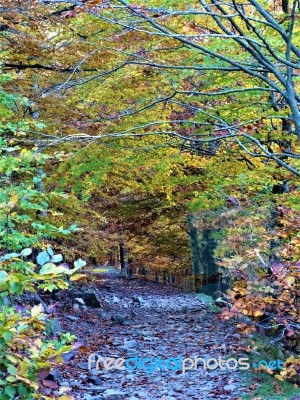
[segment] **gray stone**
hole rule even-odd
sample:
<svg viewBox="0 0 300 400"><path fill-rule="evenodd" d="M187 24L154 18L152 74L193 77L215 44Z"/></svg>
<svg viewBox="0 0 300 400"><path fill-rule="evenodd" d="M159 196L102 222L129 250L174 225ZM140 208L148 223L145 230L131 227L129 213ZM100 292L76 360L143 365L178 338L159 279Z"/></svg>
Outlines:
<svg viewBox="0 0 300 400"><path fill-rule="evenodd" d="M81 298L75 298L75 299L79 304L84 305L85 305L85 303L83 299Z"/></svg>
<svg viewBox="0 0 300 400"><path fill-rule="evenodd" d="M137 297L133 297L132 302L137 304L141 305L145 303L144 299L140 296L135 296Z"/></svg>
<svg viewBox="0 0 300 400"><path fill-rule="evenodd" d="M81 363L77 363L77 367L79 367L81 369L88 370L89 368L88 362L79 362Z"/></svg>
<svg viewBox="0 0 300 400"><path fill-rule="evenodd" d="M126 376L126 380L133 381L136 379L136 375L132 374L127 374Z"/></svg>
<svg viewBox="0 0 300 400"><path fill-rule="evenodd" d="M197 396L199 393L198 394L197 390L193 389L188 389L186 393L187 395L192 396Z"/></svg>
<svg viewBox="0 0 300 400"><path fill-rule="evenodd" d="M224 388L224 390L229 391L231 391L235 389L237 387L235 385L231 384L227 385L225 385Z"/></svg>
<svg viewBox="0 0 300 400"><path fill-rule="evenodd" d="M138 356L137 357L141 354L139 352L133 349L128 349L127 352L127 357L130 358Z"/></svg>
<svg viewBox="0 0 300 400"><path fill-rule="evenodd" d="M68 387L69 386L69 382L67 381L61 381L60 384L61 387L67 386Z"/></svg>
<svg viewBox="0 0 300 400"><path fill-rule="evenodd" d="M162 381L161 377L156 377L158 378L153 379L153 383L161 383Z"/></svg>
<svg viewBox="0 0 300 400"><path fill-rule="evenodd" d="M69 315L67 315L66 318L70 320L75 322L79 320L81 319L78 317L73 316Z"/></svg>
<svg viewBox="0 0 300 400"><path fill-rule="evenodd" d="M113 303L119 303L120 301L120 300L117 296L113 296L113 300L112 298Z"/></svg>
<svg viewBox="0 0 300 400"><path fill-rule="evenodd" d="M153 331L147 330L149 331L140 331L139 334L143 336L152 336L153 335Z"/></svg>
<svg viewBox="0 0 300 400"><path fill-rule="evenodd" d="M150 337L146 336L148 337L144 337L144 341L148 341L151 342L159 340L159 338L157 337Z"/></svg>
<svg viewBox="0 0 300 400"><path fill-rule="evenodd" d="M116 315L112 315L111 318L112 322L116 324L123 325L128 321L129 323L129 316L125 314L114 314Z"/></svg>
<svg viewBox="0 0 300 400"><path fill-rule="evenodd" d="M70 292L70 296L74 298L79 298L83 300L85 305L90 307L97 308L101 307L101 304L97 294L92 290L85 290L87 291L77 292Z"/></svg>
<svg viewBox="0 0 300 400"><path fill-rule="evenodd" d="M125 392L115 389L108 389L103 392L103 398L106 400L124 400L126 396L127 397Z"/></svg>
<svg viewBox="0 0 300 400"><path fill-rule="evenodd" d="M135 348L138 344L138 342L134 340L125 340L124 343L123 347L126 349L133 348Z"/></svg>
<svg viewBox="0 0 300 400"><path fill-rule="evenodd" d="M102 309L99 313L99 317L102 319L110 319L112 317L111 313L109 313L105 311L102 311Z"/></svg>
<svg viewBox="0 0 300 400"><path fill-rule="evenodd" d="M69 361L74 358L77 353L75 352L77 351L71 351L67 353L63 353L62 356L62 357L65 362L68 361Z"/></svg>
<svg viewBox="0 0 300 400"><path fill-rule="evenodd" d="M49 380L51 380L56 382L60 382L64 379L63 378L59 370L55 369L53 369L49 374L46 379Z"/></svg>
<svg viewBox="0 0 300 400"><path fill-rule="evenodd" d="M101 378L95 377L88 377L87 382L92 383L94 385L101 385L103 384L103 380L99 379Z"/></svg>

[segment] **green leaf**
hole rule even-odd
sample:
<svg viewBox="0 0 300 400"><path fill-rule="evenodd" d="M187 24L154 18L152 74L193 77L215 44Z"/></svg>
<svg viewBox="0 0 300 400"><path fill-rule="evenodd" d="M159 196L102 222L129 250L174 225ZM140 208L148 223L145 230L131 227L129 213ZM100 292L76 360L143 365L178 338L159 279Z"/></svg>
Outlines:
<svg viewBox="0 0 300 400"><path fill-rule="evenodd" d="M51 262L56 263L63 261L63 257L62 254L56 254L58 255L53 255L51 259Z"/></svg>
<svg viewBox="0 0 300 400"><path fill-rule="evenodd" d="M9 289L10 293L18 293L20 292L22 287L19 283L13 282L9 282Z"/></svg>
<svg viewBox="0 0 300 400"><path fill-rule="evenodd" d="M30 248L26 248L21 251L21 256L26 256L24 257L31 255L32 253L32 249Z"/></svg>
<svg viewBox="0 0 300 400"><path fill-rule="evenodd" d="M12 258L17 258L21 255L18 253L9 253L5 255L0 259L4 260L8 260Z"/></svg>
<svg viewBox="0 0 300 400"><path fill-rule="evenodd" d="M6 386L5 389L5 393L11 397L11 398L15 398L14 397L16 393L16 388L13 386Z"/></svg>
<svg viewBox="0 0 300 400"><path fill-rule="evenodd" d="M86 265L86 261L82 260L83 259L79 259L74 262L74 266L76 269L79 268L84 267Z"/></svg>
<svg viewBox="0 0 300 400"><path fill-rule="evenodd" d="M8 273L5 271L0 271L0 284L4 283L7 279L8 277Z"/></svg>
<svg viewBox="0 0 300 400"><path fill-rule="evenodd" d="M49 246L48 248L47 246L47 253L52 257L53 257L54 253L53 249Z"/></svg>
<svg viewBox="0 0 300 400"><path fill-rule="evenodd" d="M42 251L44 252L39 253L37 257L37 263L40 265L44 265L46 263L50 261L50 257L49 255L46 251Z"/></svg>
<svg viewBox="0 0 300 400"><path fill-rule="evenodd" d="M6 342L9 342L10 341L12 337L12 333L8 331L7 331L2 334L4 335L2 335Z"/></svg>
<svg viewBox="0 0 300 400"><path fill-rule="evenodd" d="M18 389L18 393L21 395L25 396L29 394L29 390L24 386L19 386Z"/></svg>
<svg viewBox="0 0 300 400"><path fill-rule="evenodd" d="M56 265L52 263L48 263L44 264L40 270L39 274L41 275L48 274L52 274L56 273L56 269L57 269Z"/></svg>

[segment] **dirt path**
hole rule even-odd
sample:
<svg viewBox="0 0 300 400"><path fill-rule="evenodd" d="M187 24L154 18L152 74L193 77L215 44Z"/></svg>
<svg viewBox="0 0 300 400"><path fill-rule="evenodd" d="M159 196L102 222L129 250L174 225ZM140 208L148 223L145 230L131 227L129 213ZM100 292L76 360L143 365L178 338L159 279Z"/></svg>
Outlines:
<svg viewBox="0 0 300 400"><path fill-rule="evenodd" d="M86 349L69 355L69 359L58 372L59 387L66 387L76 399L89 400L150 400L199 399L203 400L222 399L235 400L243 390L238 372L226 369L203 369L201 362L198 369L187 370L184 375L181 370L171 370L172 364L167 370L162 364L158 364L151 373L143 368L143 364L131 371L114 369L106 370L101 362L98 372L95 368L95 363L90 364L94 369L89 369L88 356L94 352L103 357L123 358L127 359L137 357L141 359L151 357L153 362L160 356L163 361L169 357L180 358L188 358L200 357L204 359L223 357L223 358L234 357L239 346L239 336L234 331L231 325L220 321L217 314L211 311L194 295L183 293L177 289L154 283L126 279L115 275L99 280L93 288L96 292L101 303L101 308L96 308L74 305L82 300L71 300L59 311L62 328L76 334L79 341L85 344ZM131 361L132 370L137 361ZM83 294L88 289L80 289Z"/></svg>

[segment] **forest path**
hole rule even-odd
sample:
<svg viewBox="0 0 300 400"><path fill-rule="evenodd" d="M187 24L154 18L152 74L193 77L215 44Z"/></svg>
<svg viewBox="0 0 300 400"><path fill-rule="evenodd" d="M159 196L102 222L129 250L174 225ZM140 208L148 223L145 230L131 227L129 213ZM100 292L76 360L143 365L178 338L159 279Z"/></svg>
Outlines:
<svg viewBox="0 0 300 400"><path fill-rule="evenodd" d="M191 399L210 400L217 399L232 400L239 399L239 394L246 391L239 372L226 369L203 369L201 362L198 369L189 370L182 374L182 370L158 369L150 373L141 368L130 371L116 369L106 370L101 362L99 370L95 370L95 363L91 364L93 370L89 369L88 358L90 354L96 353L103 357L126 358L138 357L142 359L149 357L153 359L160 356L162 360L172 357L177 358L181 356L191 358L200 357L205 359L223 357L224 359L237 356L240 338L231 324L221 321L218 315L201 302L196 295L184 293L176 288L151 282L125 278L115 274L109 274L93 283L93 289L101 303L101 308L88 307L76 304L77 300L68 299L58 313L63 329L76 335L79 342L84 343L86 351L71 352L70 359L59 370L59 387L69 387L68 391L78 400L160 400ZM82 298L86 292L90 292L92 288L81 288Z"/></svg>

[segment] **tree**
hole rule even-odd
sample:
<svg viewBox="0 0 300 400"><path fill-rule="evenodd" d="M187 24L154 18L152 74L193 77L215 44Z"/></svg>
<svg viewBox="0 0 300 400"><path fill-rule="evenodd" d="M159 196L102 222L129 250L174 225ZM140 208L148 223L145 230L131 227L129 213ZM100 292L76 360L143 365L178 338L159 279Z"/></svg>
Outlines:
<svg viewBox="0 0 300 400"><path fill-rule="evenodd" d="M136 135L164 135L173 137L186 149L196 149L201 154L215 154L216 142L236 143L244 152L252 157L273 161L294 174L300 177L299 166L298 139L300 138L299 89L299 66L298 27L295 23L298 17L298 4L296 0L288 7L252 0L242 4L236 2L224 3L191 1L179 6L171 1L147 2L129 2L117 0L108 3L100 1L68 1L47 0L39 2L51 6L60 6L64 3L63 8L55 8L49 15L71 17L70 29L75 30L75 35L71 40L74 47L78 36L83 46L83 54L74 67L59 67L61 71L72 71L68 78L54 88L60 92L85 84L90 92L89 99L95 98L95 82L104 81L108 90L113 90L117 81L123 88L123 97L118 110L105 112L98 120L92 117L92 112L87 112L84 118L87 124L106 121L108 127L104 133L81 133L79 137L72 134L54 139L49 136L44 142L80 140L86 142L101 140L105 137L130 137ZM139 77L134 84L144 87L142 98L136 92L124 91L124 80L131 76ZM161 105L170 117L162 119L156 117ZM19 68L47 68L40 65L19 65ZM95 32L93 25L107 29L103 39L103 30ZM18 65L8 62L6 68L18 68ZM88 39L93 38L93 46L85 45ZM104 65L100 60L108 57L110 61ZM82 27L78 26L77 21L83 22ZM155 75L155 84L150 78ZM157 77L161 79L157 87Z"/></svg>

